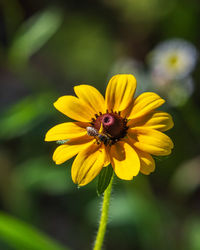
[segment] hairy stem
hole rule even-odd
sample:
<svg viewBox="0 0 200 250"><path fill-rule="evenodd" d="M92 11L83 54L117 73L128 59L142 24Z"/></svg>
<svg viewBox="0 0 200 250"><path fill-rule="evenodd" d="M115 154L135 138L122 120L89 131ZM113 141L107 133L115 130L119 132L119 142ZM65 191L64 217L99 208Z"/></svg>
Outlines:
<svg viewBox="0 0 200 250"><path fill-rule="evenodd" d="M105 191L104 194L102 206L100 221L98 230L96 239L95 241L94 250L101 250L101 249L103 242L106 230L107 223L108 217L108 213L110 201L111 192L112 188L113 178L114 175L113 175L110 181L109 185Z"/></svg>

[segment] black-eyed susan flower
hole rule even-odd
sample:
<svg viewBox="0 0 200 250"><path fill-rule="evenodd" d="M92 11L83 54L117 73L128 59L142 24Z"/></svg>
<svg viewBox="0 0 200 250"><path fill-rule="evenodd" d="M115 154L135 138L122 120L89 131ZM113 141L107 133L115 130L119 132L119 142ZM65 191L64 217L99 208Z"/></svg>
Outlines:
<svg viewBox="0 0 200 250"><path fill-rule="evenodd" d="M124 180L130 180L140 172L147 175L155 170L155 162L151 155L162 156L170 154L173 147L171 139L166 135L163 132L173 127L173 122L171 117L168 113L155 110L165 102L160 96L152 92L145 92L134 99L134 95L136 88L136 78L132 75L120 74L112 77L108 84L104 98L97 89L89 85L83 85L75 86L74 90L77 97L68 95L60 97L54 104L55 108L76 122L68 122L57 125L49 130L46 135L45 140L50 141L66 140L63 145L58 146L53 155L53 159L56 164L60 164L77 155L71 167L72 180L80 186L86 185L91 181L99 174L103 167L107 167L111 163L113 170L118 177Z"/></svg>

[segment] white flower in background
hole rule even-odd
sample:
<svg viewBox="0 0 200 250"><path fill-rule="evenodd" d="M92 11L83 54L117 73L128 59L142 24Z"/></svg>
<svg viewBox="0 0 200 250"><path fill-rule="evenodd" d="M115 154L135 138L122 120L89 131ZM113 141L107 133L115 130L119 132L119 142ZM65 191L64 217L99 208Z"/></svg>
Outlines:
<svg viewBox="0 0 200 250"><path fill-rule="evenodd" d="M180 80L186 77L193 71L197 61L198 53L195 47L190 43L182 39L172 39L161 43L157 46L155 48L150 55L149 62L152 75L157 79L162 78L162 81Z"/></svg>
<svg viewBox="0 0 200 250"><path fill-rule="evenodd" d="M168 99L168 103L172 106L183 106L192 94L194 90L194 85L193 80L190 74L191 74L195 67L197 62L198 57L198 53L195 47L190 43L182 39L172 39L161 43L151 52L148 58L149 66L150 69L149 74L151 79L150 84L152 88L157 90L163 96Z"/></svg>

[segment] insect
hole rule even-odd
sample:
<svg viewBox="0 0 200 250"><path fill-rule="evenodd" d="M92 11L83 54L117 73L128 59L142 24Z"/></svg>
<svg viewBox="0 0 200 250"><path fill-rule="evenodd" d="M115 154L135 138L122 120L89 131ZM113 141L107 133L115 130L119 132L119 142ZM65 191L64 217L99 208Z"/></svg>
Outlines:
<svg viewBox="0 0 200 250"><path fill-rule="evenodd" d="M64 144L70 140L59 140L55 142L57 142L57 144Z"/></svg>
<svg viewBox="0 0 200 250"><path fill-rule="evenodd" d="M112 143L112 138L108 135L104 133L100 132L94 128L92 127L86 127L87 133L90 136L92 136L96 138L98 144L100 144L100 142L102 142L106 145L111 145Z"/></svg>

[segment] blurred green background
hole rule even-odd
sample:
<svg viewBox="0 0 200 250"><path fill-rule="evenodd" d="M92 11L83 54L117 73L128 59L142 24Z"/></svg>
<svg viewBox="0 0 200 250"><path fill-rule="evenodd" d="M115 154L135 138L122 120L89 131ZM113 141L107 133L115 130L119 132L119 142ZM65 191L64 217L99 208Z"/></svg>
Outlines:
<svg viewBox="0 0 200 250"><path fill-rule="evenodd" d="M192 43L199 51L200 43L200 35L198 28L200 21L200 5L198 0L139 0L88 0L82 1L62 0L0 0L0 7L0 206L0 249L5 250L15 249L26 250L92 249L97 229L101 198L96 195L97 180L80 189L72 183L70 171L72 160L57 167L52 160L52 155L57 143L44 143L44 136L48 129L57 124L69 120L55 109L52 104L60 96L73 93L73 86L84 83L93 85L103 93L117 61L123 58L128 58L138 62L148 72L146 58L153 48L162 41L172 38L182 38ZM168 134L173 139L175 146L172 154L168 157L156 159L157 170L149 176L140 175L130 182L115 179L111 204L109 223L104 245L105 249L168 250L166 249L200 250L200 119L200 71L198 62L192 74L194 85L194 93L180 106L174 107L166 104L163 108L173 115L175 126ZM151 79L133 68L129 73L138 75L138 87L141 92Z"/></svg>

